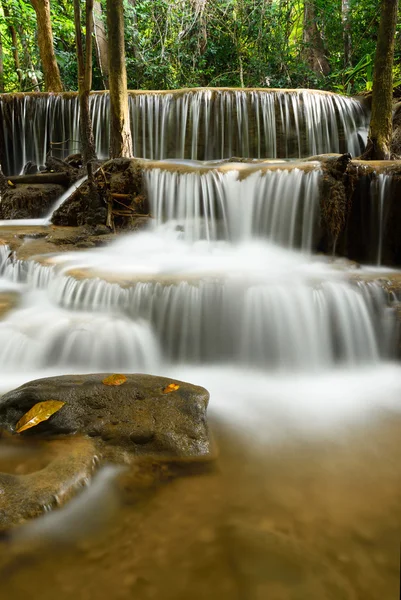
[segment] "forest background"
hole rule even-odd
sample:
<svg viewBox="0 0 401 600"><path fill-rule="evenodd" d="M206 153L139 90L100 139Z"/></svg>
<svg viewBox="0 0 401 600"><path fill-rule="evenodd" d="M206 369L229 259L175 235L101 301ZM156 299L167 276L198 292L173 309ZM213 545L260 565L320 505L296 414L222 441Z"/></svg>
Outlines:
<svg viewBox="0 0 401 600"><path fill-rule="evenodd" d="M174 89L182 87L241 87L318 88L351 94L372 90L373 64L380 18L380 2L375 0L125 0L125 36L128 89ZM39 52L36 14L33 6L39 0L0 0L0 92L44 91L45 87ZM50 7L56 57L64 90L77 90L78 81L73 3L69 0L51 0ZM102 2L94 1L93 89L108 89L106 5ZM394 88L401 90L401 24L399 19L397 27L394 68Z"/></svg>

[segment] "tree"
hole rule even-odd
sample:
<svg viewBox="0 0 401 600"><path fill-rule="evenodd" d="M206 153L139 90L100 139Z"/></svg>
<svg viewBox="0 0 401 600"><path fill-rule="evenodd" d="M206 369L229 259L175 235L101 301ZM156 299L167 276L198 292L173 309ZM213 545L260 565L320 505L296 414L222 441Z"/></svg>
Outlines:
<svg viewBox="0 0 401 600"><path fill-rule="evenodd" d="M390 160L390 148L392 133L392 116L394 48L398 11L398 0L381 0L380 13L380 23L375 58L372 97L372 110L367 148L362 158L377 160Z"/></svg>
<svg viewBox="0 0 401 600"><path fill-rule="evenodd" d="M304 37L306 60L311 69L316 73L322 75L327 75L330 71L330 66L325 55L325 50L322 35L318 28L316 20L316 7L315 0L305 0L304 5L304 26L303 37Z"/></svg>
<svg viewBox="0 0 401 600"><path fill-rule="evenodd" d="M12 52L14 61L15 69L18 79L20 89L22 84L22 74L20 62L17 37L17 33L13 23L10 11L10 8L6 0L2 0L2 6L5 18L7 19L9 32L10 34L12 45Z"/></svg>
<svg viewBox="0 0 401 600"><path fill-rule="evenodd" d="M342 0L342 19L343 29L344 51L344 66L346 67L350 66L351 62L351 34L350 11L350 0Z"/></svg>
<svg viewBox="0 0 401 600"><path fill-rule="evenodd" d="M33 89L37 92L41 91L40 90L39 83L37 78L28 44L27 36L21 24L18 24L18 31L23 51L24 65L23 73L26 73L30 84L28 88L29 90ZM26 90L26 85L22 87Z"/></svg>
<svg viewBox="0 0 401 600"><path fill-rule="evenodd" d="M104 89L108 89L109 85L108 50L108 44L105 27L103 19L101 2L99 0L95 0L93 13L94 19L95 45L97 59L103 82Z"/></svg>
<svg viewBox="0 0 401 600"><path fill-rule="evenodd" d="M31 0L32 5L36 13L37 18L38 40L39 51L43 69L45 85L46 91L59 92L64 91L57 62L55 57L52 27L50 16L50 0Z"/></svg>
<svg viewBox="0 0 401 600"><path fill-rule="evenodd" d="M121 157L128 157L132 156L132 140L129 121L129 111L127 85L127 77L125 61L124 28L123 0L107 0L107 16L109 51L110 117L110 155L112 158Z"/></svg>
<svg viewBox="0 0 401 600"><path fill-rule="evenodd" d="M78 70L78 87L80 110L80 140L82 159L85 165L91 160L95 159L96 155L92 124L89 106L89 98L92 85L92 47L93 25L93 0L86 0L86 21L85 54L83 47L83 38L81 28L81 21L80 0L74 0L74 14L76 39Z"/></svg>
<svg viewBox="0 0 401 600"><path fill-rule="evenodd" d="M5 89L4 78L4 56L3 49L2 36L0 32L0 93L4 93Z"/></svg>

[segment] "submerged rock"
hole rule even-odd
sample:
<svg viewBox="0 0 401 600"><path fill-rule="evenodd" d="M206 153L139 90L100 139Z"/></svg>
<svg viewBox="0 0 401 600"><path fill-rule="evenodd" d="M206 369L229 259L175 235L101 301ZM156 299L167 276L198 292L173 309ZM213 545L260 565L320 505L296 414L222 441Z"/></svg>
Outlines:
<svg viewBox="0 0 401 600"><path fill-rule="evenodd" d="M18 420L37 403L50 400L62 401L66 404L49 419L21 434L25 437L36 437L81 434L96 438L100 444L119 447L133 454L186 457L207 455L210 451L206 415L209 394L204 388L183 382L175 382L167 378L144 375L126 375L126 381L120 385L104 385L107 374L90 375L62 376L32 381L3 396L0 401L0 427L14 434ZM174 382L178 386L177 390L165 392L166 388Z"/></svg>
<svg viewBox="0 0 401 600"><path fill-rule="evenodd" d="M86 484L94 471L96 451L93 441L77 436L72 437L36 443L27 443L22 440L6 440L0 451L0 531L19 524L40 515L44 512L62 505L72 498L82 486Z"/></svg>

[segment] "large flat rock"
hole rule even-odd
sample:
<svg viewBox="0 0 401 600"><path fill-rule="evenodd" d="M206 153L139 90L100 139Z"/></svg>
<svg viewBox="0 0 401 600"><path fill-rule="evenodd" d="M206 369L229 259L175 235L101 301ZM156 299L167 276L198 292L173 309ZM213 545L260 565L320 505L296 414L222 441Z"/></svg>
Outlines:
<svg viewBox="0 0 401 600"><path fill-rule="evenodd" d="M118 446L136 454L176 456L186 457L207 455L209 451L209 441L206 415L209 393L202 387L162 377L138 374L125 374L126 380L122 385L104 385L103 380L111 374L100 374L54 377L32 381L3 396L0 401L0 427L14 434L19 419L37 403L50 400L62 401L66 404L49 419L19 435L30 437L37 437L76 434L87 435L109 446ZM175 382L179 388L166 394L166 387Z"/></svg>

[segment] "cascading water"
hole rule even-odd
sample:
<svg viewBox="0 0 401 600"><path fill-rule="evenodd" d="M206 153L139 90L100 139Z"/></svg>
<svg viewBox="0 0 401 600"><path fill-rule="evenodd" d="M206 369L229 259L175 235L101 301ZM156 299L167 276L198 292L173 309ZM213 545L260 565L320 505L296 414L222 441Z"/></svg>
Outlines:
<svg viewBox="0 0 401 600"><path fill-rule="evenodd" d="M358 100L329 93L305 90L262 90L199 89L170 92L131 92L130 105L134 156L153 159L180 158L211 160L235 156L242 157L296 158L331 152L349 152L354 156L360 154L366 140L368 121L367 111ZM8 174L19 173L26 162L30 160L42 165L50 148L60 157L79 151L79 108L76 95L70 94L26 94L22 97L4 95L0 97L2 164L4 172ZM98 156L108 156L109 141L108 136L109 98L107 93L93 93L89 99Z"/></svg>
<svg viewBox="0 0 401 600"><path fill-rule="evenodd" d="M347 282L342 274L321 263L262 241L249 241L234 245L226 242L188 242L177 238L177 231L157 229L153 232L128 236L107 249L83 254L59 256L53 265L31 264L24 272L24 280L29 288L39 290L27 298L27 307L9 315L0 325L4 362L19 369L23 363L25 370L55 366L59 369L103 370L107 364L127 370L147 367L149 371L159 370L160 364L215 363L246 365L270 372L324 370L337 364L360 365L374 362L389 355L393 317L386 305L384 292L377 286L374 291L362 283L358 285ZM3 267L3 273L14 281L21 275L21 265L11 263Z"/></svg>
<svg viewBox="0 0 401 600"><path fill-rule="evenodd" d="M372 187L371 194L376 201L374 205L377 210L373 210L372 220L377 223L377 235L378 239L377 244L376 265L382 265L383 243L383 236L388 216L386 208L386 202L390 197L391 180L392 181L391 175L379 174L376 179L374 179L371 185Z"/></svg>
<svg viewBox="0 0 401 600"><path fill-rule="evenodd" d="M336 476L344 467L336 452L360 425L384 418L386 410L399 411L400 367L392 361L397 334L395 315L385 291L366 271L312 254L319 226L319 190L322 177L318 162L201 163L178 160L144 163L145 181L154 223L150 230L123 235L110 246L73 253L43 256L27 262L18 259L8 246L0 245L0 308L10 307L0 319L1 393L26 381L50 375L95 372L145 372L198 383L210 390L209 419L222 451L210 478L206 474L186 481L160 486L167 494L146 505L147 514L159 506L172 508L171 528L186 535L188 522L196 521L189 543L196 548L196 572L200 547L218 549L218 554L207 552L214 570L222 553L223 579L232 556L242 569L243 547L251 549L252 571L255 560L265 574L267 564L277 565L298 586L298 562L304 569L303 556L294 563L286 557L291 530L316 540L316 531L325 531L320 557L328 547L336 569L349 535L357 547L353 564L367 564L360 554L361 541L372 543L371 515L387 514L380 500L359 518L361 503L356 493L349 514L345 508L364 464L370 475L371 459L359 447L359 461L344 473L341 501L336 503ZM180 123L196 122L196 131L213 131L217 119L222 135L209 141L220 158L229 146L234 151L238 129L246 152L254 152L255 130L262 156L268 144L278 155L281 142L268 125L274 111L286 133L288 154L304 142L295 94L281 103L281 114L270 94L221 94L220 114L205 122L202 93L182 95L178 103ZM145 133L147 153L156 155L167 148L171 100L168 95L135 95L149 121L133 123ZM46 534L56 538L68 528L62 512L52 511L50 520L37 520L32 528L17 530L29 538L37 527L41 554ZM315 124L322 118L320 129L313 128L307 135L319 145L327 133L334 140L336 128L318 115L319 102L312 98L308 106ZM67 523L80 540L89 515L81 510L87 496L79 496L81 507ZM184 131L177 127L177 144L187 152L189 140L195 155L199 140L187 127ZM137 495L121 508L124 533L138 507ZM261 106L256 128L247 138L249 99ZM390 510L398 511L391 486L375 483ZM101 124L106 97L98 94L92 102L98 102L98 137L105 134ZM96 559L110 555L94 553L86 545L78 560L90 560L90 572ZM140 564L132 568L132 539L127 539L129 576L142 570ZM378 178L378 196L384 203L386 180ZM57 585L67 580L69 586L80 568L73 559L74 577L61 576ZM160 574L151 542L150 570ZM378 525L380 545L389 523L385 520ZM311 527L319 500L322 506L315 531ZM343 531L338 526L340 513L348 515ZM100 497L87 510L99 514ZM364 433L367 447L375 443L374 435ZM384 222L383 202L374 214ZM198 525L202 507L207 507L207 518ZM228 114L239 128L229 132ZM210 508L216 509L217 521L209 520ZM230 468L235 482L227 488ZM396 545L392 537L387 562ZM392 462L378 460L380 470ZM113 524L112 538L121 543ZM149 521L143 528L146 537L150 532ZM230 537L241 523L240 535ZM137 556L142 560L145 539ZM298 120L295 129L291 119L296 113ZM298 485L297 472L306 476ZM35 560L35 574L43 567ZM276 555L277 540L284 545ZM229 549L221 542L227 534ZM98 492L105 501L106 488ZM120 487L130 488L130 479ZM164 518L155 518L158 527Z"/></svg>
<svg viewBox="0 0 401 600"><path fill-rule="evenodd" d="M172 168L151 168L145 171L145 179L151 211L157 225L168 223L182 229L184 239L191 241L202 239L213 240L222 239L237 241L260 237L265 237L286 247L311 251L319 219L319 191L321 175L318 163L306 163L293 168L287 165L268 167L260 165L238 165L231 163L219 168L207 168L198 164L181 172Z"/></svg>

